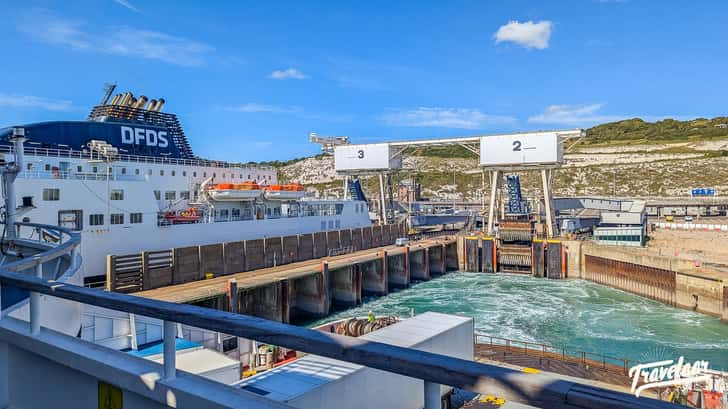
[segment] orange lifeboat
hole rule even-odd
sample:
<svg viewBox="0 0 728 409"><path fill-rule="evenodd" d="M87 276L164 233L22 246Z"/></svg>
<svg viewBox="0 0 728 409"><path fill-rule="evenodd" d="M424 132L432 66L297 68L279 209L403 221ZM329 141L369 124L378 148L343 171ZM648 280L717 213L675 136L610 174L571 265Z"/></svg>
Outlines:
<svg viewBox="0 0 728 409"><path fill-rule="evenodd" d="M296 200L305 197L306 194L305 189L300 183L292 183L294 184L273 185L267 186L264 192L265 198L269 200Z"/></svg>
<svg viewBox="0 0 728 409"><path fill-rule="evenodd" d="M197 208L192 207L184 211L178 212L167 212L164 216L165 220L173 224L180 224L195 223L199 221L200 216L198 213Z"/></svg>
<svg viewBox="0 0 728 409"><path fill-rule="evenodd" d="M233 201L237 202L242 201L251 201L261 196L262 193L260 185L255 182L242 182L244 183L236 184L224 183L211 186L208 190L208 193L212 200L219 201Z"/></svg>

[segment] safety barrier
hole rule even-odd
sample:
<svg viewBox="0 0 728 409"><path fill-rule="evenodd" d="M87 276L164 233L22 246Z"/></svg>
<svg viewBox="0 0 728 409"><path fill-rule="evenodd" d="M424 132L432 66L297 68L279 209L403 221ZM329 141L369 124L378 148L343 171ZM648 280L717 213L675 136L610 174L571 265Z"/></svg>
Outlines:
<svg viewBox="0 0 728 409"><path fill-rule="evenodd" d="M610 371L616 371L625 375L628 375L631 360L623 358L614 357L609 355L581 350L565 346L557 347L548 344L526 341L517 340L489 335L475 332L476 345L502 346L510 353L527 355L559 360L564 362L577 363L584 366L588 365Z"/></svg>

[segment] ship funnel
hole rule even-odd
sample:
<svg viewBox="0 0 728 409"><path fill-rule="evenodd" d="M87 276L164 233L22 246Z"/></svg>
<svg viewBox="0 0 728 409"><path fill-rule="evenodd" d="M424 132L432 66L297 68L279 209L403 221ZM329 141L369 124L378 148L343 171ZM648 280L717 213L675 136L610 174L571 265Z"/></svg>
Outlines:
<svg viewBox="0 0 728 409"><path fill-rule="evenodd" d="M116 105L118 104L122 97L122 95L120 94L116 94L111 101L109 105Z"/></svg>
<svg viewBox="0 0 728 409"><path fill-rule="evenodd" d="M150 99L148 106L147 104L146 110L151 111L153 111L157 103L157 100L153 99L151 101Z"/></svg>
<svg viewBox="0 0 728 409"><path fill-rule="evenodd" d="M119 103L119 105L126 106L130 104L133 98L133 94L130 92L126 92L122 97Z"/></svg>
<svg viewBox="0 0 728 409"><path fill-rule="evenodd" d="M154 110L157 112L160 112L162 108L165 103L166 102L164 98L159 98L156 105Z"/></svg>
<svg viewBox="0 0 728 409"><path fill-rule="evenodd" d="M148 100L148 98L146 96L142 95L136 102L133 106L135 108L139 109L143 108L146 103Z"/></svg>

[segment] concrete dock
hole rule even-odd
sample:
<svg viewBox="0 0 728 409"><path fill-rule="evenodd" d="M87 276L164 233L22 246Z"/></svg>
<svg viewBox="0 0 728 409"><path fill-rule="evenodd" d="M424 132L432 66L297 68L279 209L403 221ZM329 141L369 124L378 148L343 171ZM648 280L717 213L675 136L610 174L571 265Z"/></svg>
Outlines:
<svg viewBox="0 0 728 409"><path fill-rule="evenodd" d="M458 269L458 255L455 236L418 241L406 246L386 246L354 252L342 255L296 262L284 265L231 274L214 278L161 287L134 293L139 296L165 301L200 305L222 310L227 310L288 323L293 319L323 317L329 314L333 306L353 306L361 303L362 295L387 295L391 289L407 287L413 281L423 280Z"/></svg>

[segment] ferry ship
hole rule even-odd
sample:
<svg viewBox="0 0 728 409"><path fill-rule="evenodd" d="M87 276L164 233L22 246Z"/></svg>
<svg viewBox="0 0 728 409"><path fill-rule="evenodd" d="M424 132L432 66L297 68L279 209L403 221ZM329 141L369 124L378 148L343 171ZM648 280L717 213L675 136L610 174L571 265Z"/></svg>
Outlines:
<svg viewBox="0 0 728 409"><path fill-rule="evenodd" d="M194 155L177 115L162 111L165 99L135 98L131 92L114 95L110 87L99 105L95 106L85 121L56 121L25 124L25 164L16 182L16 196L23 201L16 211L18 221L57 225L82 232L83 275L86 285L104 280L107 254L125 254L149 250L361 227L371 225L366 200L319 199L311 197L300 184L280 184L274 167L202 159ZM0 129L0 151L11 155L14 147L9 141L12 127Z"/></svg>

